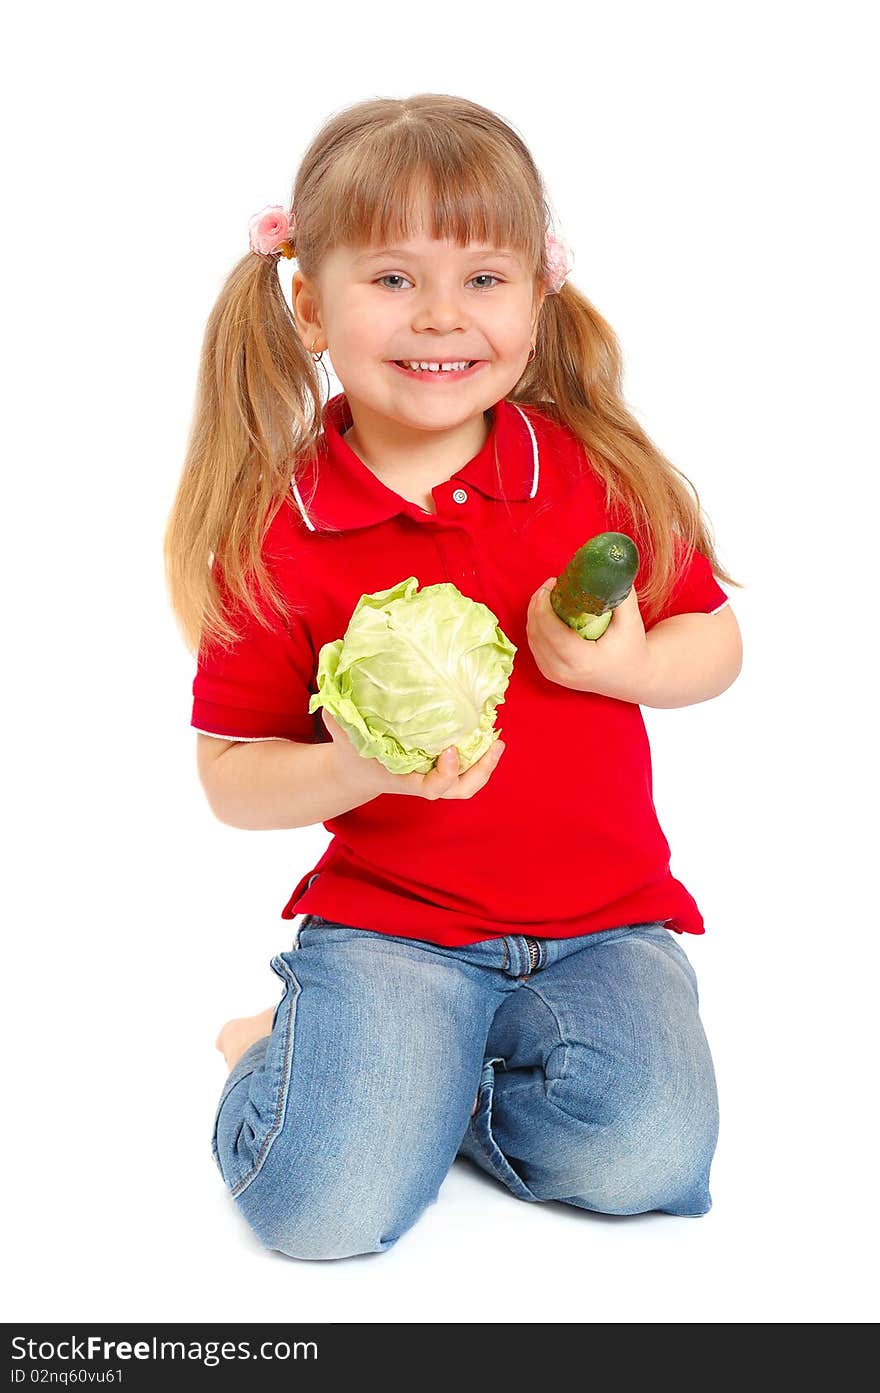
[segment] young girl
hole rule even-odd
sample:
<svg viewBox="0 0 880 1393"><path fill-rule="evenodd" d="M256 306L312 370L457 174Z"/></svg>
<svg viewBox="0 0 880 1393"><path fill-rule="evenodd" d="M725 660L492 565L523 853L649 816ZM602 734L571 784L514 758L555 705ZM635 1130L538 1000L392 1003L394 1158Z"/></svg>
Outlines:
<svg viewBox="0 0 880 1393"><path fill-rule="evenodd" d="M466 1156L524 1201L555 1201L610 1214L704 1215L719 1121L714 1069L699 1013L696 973L676 937L705 931L692 894L674 876L652 798L650 752L640 706L671 707L712 699L731 685L741 668L741 641L704 520L681 475L650 441L621 398L621 352L610 327L568 278L569 249L552 233L541 177L520 137L497 115L465 99L425 94L362 102L332 117L310 145L296 179L290 209L268 207L250 221L250 250L233 269L207 325L193 433L164 545L172 603L198 664L192 692L200 775L212 812L227 825L250 829L326 825L334 840L290 896L281 917L303 915L291 947L270 960L284 988L275 1009L224 1025L217 1042L230 1069L216 1110L211 1150L225 1184L262 1244L297 1258L324 1259L389 1249L434 1199L456 1156ZM453 747L425 774L398 775L360 754L324 709L308 714L320 647L342 636L360 597L411 577L422 587L445 581L489 607L518 652L500 713L504 738L462 773ZM580 639L549 605L551 584L580 545L607 529L629 533L642 557L635 585L599 641ZM327 351L345 391L323 402L316 364ZM292 256L291 317L278 277Z"/></svg>

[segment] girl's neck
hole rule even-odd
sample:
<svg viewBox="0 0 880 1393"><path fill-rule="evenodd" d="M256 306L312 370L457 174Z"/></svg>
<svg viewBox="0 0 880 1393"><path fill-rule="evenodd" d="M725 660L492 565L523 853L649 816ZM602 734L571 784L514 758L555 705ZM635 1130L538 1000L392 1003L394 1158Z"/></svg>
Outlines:
<svg viewBox="0 0 880 1393"><path fill-rule="evenodd" d="M450 431L406 431L391 423L376 413L358 410L358 426L353 423L342 434L346 443L363 463L388 487L403 497L432 512L437 511L430 490L447 480L481 450L491 430L492 414L490 410Z"/></svg>

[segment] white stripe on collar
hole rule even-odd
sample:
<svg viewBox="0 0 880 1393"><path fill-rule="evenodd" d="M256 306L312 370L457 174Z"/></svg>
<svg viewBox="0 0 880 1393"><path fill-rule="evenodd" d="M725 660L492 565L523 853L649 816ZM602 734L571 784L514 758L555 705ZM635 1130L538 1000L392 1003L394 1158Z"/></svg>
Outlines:
<svg viewBox="0 0 880 1393"><path fill-rule="evenodd" d="M531 424L527 417L516 403L511 402L510 405L514 406L524 421L528 429L532 443L533 455L533 481L531 491L528 497L533 498L536 496L539 474L539 453L536 438Z"/></svg>
<svg viewBox="0 0 880 1393"><path fill-rule="evenodd" d="M299 491L295 475L291 475L291 485L296 502L304 522L309 529L313 531L316 530L309 518L305 510Z"/></svg>
<svg viewBox="0 0 880 1393"><path fill-rule="evenodd" d="M539 476L539 454L537 442L532 425L525 414L515 402L508 403L515 408L525 423L530 436L533 454L533 480L529 498L535 498L537 491ZM306 525L312 531L316 530L308 516L300 495L295 475L291 475L291 486L297 506Z"/></svg>

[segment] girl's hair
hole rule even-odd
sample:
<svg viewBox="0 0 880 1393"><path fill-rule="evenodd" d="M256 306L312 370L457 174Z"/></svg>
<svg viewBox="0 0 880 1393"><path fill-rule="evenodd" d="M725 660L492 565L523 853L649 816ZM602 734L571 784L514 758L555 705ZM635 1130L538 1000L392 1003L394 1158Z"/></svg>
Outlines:
<svg viewBox="0 0 880 1393"><path fill-rule="evenodd" d="M182 475L165 533L164 558L172 606L189 649L215 640L226 646L240 637L225 611L224 596L268 626L261 594L283 619L297 607L280 591L264 564L263 545L267 529L305 463L315 463L323 424L320 378L282 293L275 258L248 251L233 268L208 319L202 351L195 407ZM553 223L542 180L523 139L498 114L463 98L429 92L404 99L376 98L344 108L325 123L307 149L295 180L289 212L295 211L295 253L301 273L316 283L324 255L337 246L371 246L414 235L413 220L427 195L431 236L465 244L477 240L518 249L534 269L536 291L546 276L545 237ZM679 546L704 553L719 580L743 588L720 567L699 501L685 486L686 478L654 445L622 400L622 353L610 325L568 280L559 293L546 295L538 321L536 352L507 400L534 406L575 433L603 486L611 529L632 534L643 559L638 597L648 619L656 617L681 565Z"/></svg>

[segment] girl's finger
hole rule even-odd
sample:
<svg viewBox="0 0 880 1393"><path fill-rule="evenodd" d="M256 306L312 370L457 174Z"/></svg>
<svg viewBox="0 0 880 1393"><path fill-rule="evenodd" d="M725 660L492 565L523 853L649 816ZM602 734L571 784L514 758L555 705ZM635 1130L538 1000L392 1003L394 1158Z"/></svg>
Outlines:
<svg viewBox="0 0 880 1393"><path fill-rule="evenodd" d="M487 782L502 756L505 747L503 741L499 740L492 745L476 763L471 766L461 778L461 782L469 793L472 786L481 787Z"/></svg>
<svg viewBox="0 0 880 1393"><path fill-rule="evenodd" d="M451 785L458 776L458 755L456 749L452 748L441 752L434 767L422 776L425 780L430 780L432 784L437 783Z"/></svg>

